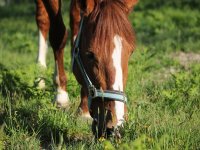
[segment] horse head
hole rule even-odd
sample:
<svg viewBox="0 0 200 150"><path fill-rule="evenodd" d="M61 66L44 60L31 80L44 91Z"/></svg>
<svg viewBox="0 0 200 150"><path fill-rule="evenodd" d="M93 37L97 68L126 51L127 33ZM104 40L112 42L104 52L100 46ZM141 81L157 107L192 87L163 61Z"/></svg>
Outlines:
<svg viewBox="0 0 200 150"><path fill-rule="evenodd" d="M77 33L73 51L75 59L73 66L73 71L77 80L82 86L82 91L88 99L88 109L90 114L93 119L93 123L92 127L94 134L98 137L105 136L109 136L117 131L118 127L122 126L127 117L126 97L124 93L125 90L128 72L128 61L134 49L135 36L131 24L128 19L128 14L135 4L137 0L80 0L79 4L82 15L80 22L79 34ZM114 134L119 137L119 134Z"/></svg>

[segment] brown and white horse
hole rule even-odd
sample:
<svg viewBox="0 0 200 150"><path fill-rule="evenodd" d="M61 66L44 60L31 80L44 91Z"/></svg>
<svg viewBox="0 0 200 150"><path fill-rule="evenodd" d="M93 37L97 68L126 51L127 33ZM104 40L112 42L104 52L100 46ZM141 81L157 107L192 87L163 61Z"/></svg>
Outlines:
<svg viewBox="0 0 200 150"><path fill-rule="evenodd" d="M72 59L76 59L73 63L73 71L76 78L82 87L81 88L81 98L80 109L83 116L91 116L93 119L93 132L98 137L105 136L105 130L109 134L123 124L127 114L126 104L122 101L117 100L122 94L125 89L128 71L128 61L134 49L134 35L131 24L128 19L128 15L138 0L71 0L70 11L70 27L72 32L71 36L72 52ZM47 49L46 41L48 32L50 43L54 51L55 61L55 82L57 86L57 91L56 102L59 107L67 107L69 102L68 94L66 90L66 77L64 72L63 53L64 47L66 42L67 34L63 21L61 13L61 0L36 0L37 10L36 19L39 30L39 44L38 63L45 68L46 64L45 60ZM110 92L105 92L108 96L99 96L91 98L91 94L85 78L89 78L89 82L103 95L105 90ZM74 58L74 51L78 48L78 59Z"/></svg>

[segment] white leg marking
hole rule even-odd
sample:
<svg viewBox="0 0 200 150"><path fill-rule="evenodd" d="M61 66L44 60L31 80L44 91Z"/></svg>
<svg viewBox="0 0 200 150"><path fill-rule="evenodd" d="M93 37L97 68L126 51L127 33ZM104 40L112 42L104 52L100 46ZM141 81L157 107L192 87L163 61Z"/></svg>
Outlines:
<svg viewBox="0 0 200 150"><path fill-rule="evenodd" d="M114 43L115 47L112 55L113 63L114 66L116 71L115 80L114 85L113 83L113 88L114 90L123 91L123 83L122 70L121 63L122 47L122 40L120 36L116 35L115 35L114 39ZM124 104L123 102L115 101L115 108L117 119L117 126L119 126L123 123L124 119Z"/></svg>
<svg viewBox="0 0 200 150"><path fill-rule="evenodd" d="M39 69L46 69L46 61L47 47L47 43L43 35L42 34L42 33L39 29L39 40L38 44L39 42L39 46L38 53L37 62L41 68ZM40 77L37 79L36 78L37 86L39 89L44 89L45 87L45 80Z"/></svg>
<svg viewBox="0 0 200 150"><path fill-rule="evenodd" d="M45 80L43 78L39 77L34 81L37 83L37 88L40 89L44 89L45 87Z"/></svg>
<svg viewBox="0 0 200 150"><path fill-rule="evenodd" d="M57 107L66 108L68 106L69 102L69 100L68 93L59 87L57 89L56 101Z"/></svg>
<svg viewBox="0 0 200 150"><path fill-rule="evenodd" d="M59 73L57 61L56 60L55 66L54 79L57 85L57 94L55 98L55 99L57 106L57 107L66 108L68 106L69 102L69 100L68 93L60 87Z"/></svg>
<svg viewBox="0 0 200 150"><path fill-rule="evenodd" d="M78 110L80 115L81 115L82 118L88 119L92 119L92 118L89 113L90 112L85 112L84 114L81 108L78 109L80 110Z"/></svg>
<svg viewBox="0 0 200 150"><path fill-rule="evenodd" d="M46 61L47 47L48 49L47 43L43 35L42 34L42 33L39 29L39 47L38 56L37 60L38 62L42 67L46 68Z"/></svg>

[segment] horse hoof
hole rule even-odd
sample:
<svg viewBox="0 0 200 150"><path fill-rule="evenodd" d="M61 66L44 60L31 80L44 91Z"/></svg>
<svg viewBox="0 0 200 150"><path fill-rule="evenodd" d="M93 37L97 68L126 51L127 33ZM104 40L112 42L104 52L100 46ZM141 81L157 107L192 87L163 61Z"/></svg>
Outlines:
<svg viewBox="0 0 200 150"><path fill-rule="evenodd" d="M45 89L45 80L42 78L37 78L35 81L35 83L38 89Z"/></svg>
<svg viewBox="0 0 200 150"><path fill-rule="evenodd" d="M84 113L80 116L84 119L88 119L86 120L90 119L88 120L92 119L92 118L89 113Z"/></svg>
<svg viewBox="0 0 200 150"><path fill-rule="evenodd" d="M60 91L56 96L55 100L56 102L56 107L59 108L68 108L69 106L69 100L68 93L65 91Z"/></svg>
<svg viewBox="0 0 200 150"><path fill-rule="evenodd" d="M88 120L92 119L92 118L89 113L90 112L83 112L83 110L79 107L77 111L78 115L82 118Z"/></svg>
<svg viewBox="0 0 200 150"><path fill-rule="evenodd" d="M56 107L58 108L65 109L69 107L69 104L67 103L60 103L56 102Z"/></svg>

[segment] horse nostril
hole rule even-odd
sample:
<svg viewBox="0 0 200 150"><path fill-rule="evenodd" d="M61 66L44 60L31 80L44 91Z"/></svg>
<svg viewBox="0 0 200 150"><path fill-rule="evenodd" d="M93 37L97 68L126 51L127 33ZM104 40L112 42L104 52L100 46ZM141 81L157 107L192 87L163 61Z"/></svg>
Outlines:
<svg viewBox="0 0 200 150"><path fill-rule="evenodd" d="M115 136L114 135L114 128L107 128L106 130L106 134L108 138L111 137Z"/></svg>

